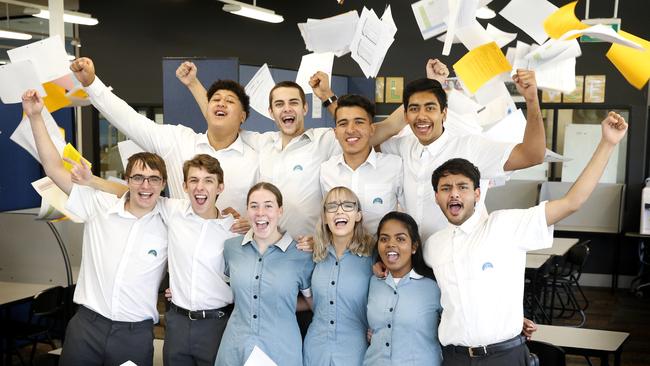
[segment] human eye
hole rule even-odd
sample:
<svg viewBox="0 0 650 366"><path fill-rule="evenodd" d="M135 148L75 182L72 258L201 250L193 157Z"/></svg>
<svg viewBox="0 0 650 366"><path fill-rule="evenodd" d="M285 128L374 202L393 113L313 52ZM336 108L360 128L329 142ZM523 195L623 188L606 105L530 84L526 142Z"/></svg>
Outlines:
<svg viewBox="0 0 650 366"><path fill-rule="evenodd" d="M411 105L413 106L409 106L408 109L409 112L417 112L418 110L418 106L417 106Z"/></svg>
<svg viewBox="0 0 650 366"><path fill-rule="evenodd" d="M139 174L137 174L132 176L131 175L131 180L132 180L136 183L142 183L144 180L144 176Z"/></svg>
<svg viewBox="0 0 650 366"><path fill-rule="evenodd" d="M342 203L342 206L345 211L351 211L355 209L356 207L356 202L346 201Z"/></svg>
<svg viewBox="0 0 650 366"><path fill-rule="evenodd" d="M157 176L150 176L148 179L151 184L157 185L161 183L162 182L162 178Z"/></svg>

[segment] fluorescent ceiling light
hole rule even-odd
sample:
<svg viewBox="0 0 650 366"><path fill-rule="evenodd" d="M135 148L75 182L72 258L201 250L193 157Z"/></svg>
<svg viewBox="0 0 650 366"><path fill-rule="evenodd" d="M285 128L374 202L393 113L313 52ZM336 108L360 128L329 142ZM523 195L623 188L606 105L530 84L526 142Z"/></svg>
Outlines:
<svg viewBox="0 0 650 366"><path fill-rule="evenodd" d="M485 6L478 8L476 12L476 17L480 19L490 19L495 18L496 14L493 10L486 6Z"/></svg>
<svg viewBox="0 0 650 366"><path fill-rule="evenodd" d="M20 40L28 40L32 38L32 35L26 33L4 30L0 29L0 38L4 38Z"/></svg>
<svg viewBox="0 0 650 366"><path fill-rule="evenodd" d="M98 20L87 14L69 11L65 11L63 17L63 21L67 23L72 23L91 26L98 24ZM44 19L50 19L50 14L48 10L39 9L35 14L33 9L26 9L26 12L36 17Z"/></svg>
<svg viewBox="0 0 650 366"><path fill-rule="evenodd" d="M275 14L274 11L256 6L254 1L253 5L248 4L232 0L218 0L225 3L222 9L227 12L234 14L259 20L272 23L281 23L284 19L281 15Z"/></svg>

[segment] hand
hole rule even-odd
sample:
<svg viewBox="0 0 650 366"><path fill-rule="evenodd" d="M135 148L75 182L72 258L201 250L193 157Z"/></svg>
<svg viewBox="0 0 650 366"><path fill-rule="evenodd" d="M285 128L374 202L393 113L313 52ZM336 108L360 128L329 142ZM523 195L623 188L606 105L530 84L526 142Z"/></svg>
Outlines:
<svg viewBox="0 0 650 366"><path fill-rule="evenodd" d="M387 268L382 261L377 261L372 267L373 272L375 276L379 278L383 278L387 277L388 273Z"/></svg>
<svg viewBox="0 0 650 366"><path fill-rule="evenodd" d="M611 144L615 145L619 143L625 135L628 127L628 125L623 117L616 113L610 110L607 117L602 121L602 140Z"/></svg>
<svg viewBox="0 0 650 366"><path fill-rule="evenodd" d="M238 211L231 207L227 207L227 208L221 211L221 214L225 216L228 215L232 215L235 219L239 219L241 216Z"/></svg>
<svg viewBox="0 0 650 366"><path fill-rule="evenodd" d="M297 244L297 249L298 249L305 252L313 252L314 241L313 236L299 236L296 238Z"/></svg>
<svg viewBox="0 0 650 366"><path fill-rule="evenodd" d="M235 223L231 226L230 230L231 232L243 235L247 233L250 230L251 226L249 221L245 218L240 218L235 220Z"/></svg>
<svg viewBox="0 0 650 366"><path fill-rule="evenodd" d="M39 96L37 91L30 89L25 92L22 97L22 104L24 113L30 118L41 114L44 104L42 98Z"/></svg>
<svg viewBox="0 0 650 366"><path fill-rule="evenodd" d="M522 334L527 338L525 339L530 340L534 332L537 331L537 326L532 320L525 318L523 319L523 323Z"/></svg>
<svg viewBox="0 0 650 366"><path fill-rule="evenodd" d="M330 88L329 81L329 76L325 73L321 71L317 71L310 79L309 84L311 86L314 93L321 101L324 101L330 97L334 95L334 94Z"/></svg>
<svg viewBox="0 0 650 366"><path fill-rule="evenodd" d="M73 72L75 76L81 83L83 87L87 87L91 85L95 79L95 70L93 62L90 58L82 57L73 61L70 66L71 71Z"/></svg>
<svg viewBox="0 0 650 366"><path fill-rule="evenodd" d="M426 66L426 75L428 79L436 80L442 84L449 76L449 71L446 65L437 59L428 59Z"/></svg>
<svg viewBox="0 0 650 366"><path fill-rule="evenodd" d="M367 329L367 335L366 333L367 339L367 341L370 345L372 337L373 333L371 329L369 329L371 328Z"/></svg>
<svg viewBox="0 0 650 366"><path fill-rule="evenodd" d="M71 175L72 182L79 185L90 186L91 182L93 176L89 166L84 158L80 158L81 164L80 164L75 161L68 158L64 158L62 159L72 165Z"/></svg>
<svg viewBox="0 0 650 366"><path fill-rule="evenodd" d="M512 78L515 83L516 88L519 93L525 98L526 102L532 102L537 101L538 96L537 93L537 86L535 76L535 72L531 70L518 69Z"/></svg>
<svg viewBox="0 0 650 366"><path fill-rule="evenodd" d="M189 85L197 80L197 68L194 63L189 61L185 61L177 68L176 72L176 76L185 86L189 86Z"/></svg>
<svg viewBox="0 0 650 366"><path fill-rule="evenodd" d="M172 296L171 289L169 288L167 288L164 293L164 296L167 301L170 302L172 301Z"/></svg>

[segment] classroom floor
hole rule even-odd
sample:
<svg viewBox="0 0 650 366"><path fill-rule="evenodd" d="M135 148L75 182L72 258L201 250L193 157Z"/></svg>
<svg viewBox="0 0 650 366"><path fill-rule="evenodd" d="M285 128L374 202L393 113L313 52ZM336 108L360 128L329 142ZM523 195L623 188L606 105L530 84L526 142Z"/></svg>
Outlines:
<svg viewBox="0 0 650 366"><path fill-rule="evenodd" d="M584 328L624 331L631 333L624 347L622 362L622 366L650 366L650 292L646 292L645 298L638 298L627 291L621 289L615 293L606 288L584 288L585 292L590 301L590 305L586 312L587 318ZM39 345L35 365L54 365L51 359L42 356L50 350L48 345ZM583 357L573 356L567 356L567 366L588 365ZM557 325L571 325L578 321L577 317L572 320L559 320L554 323ZM155 338L164 338L164 328L158 325L155 330ZM29 360L30 347L24 347L21 353L25 360ZM592 362L594 366L600 365L600 360L593 358ZM162 300L159 304L159 309L164 313L164 303ZM14 356L13 365L19 366L20 362ZM610 364L613 364L613 357L610 357Z"/></svg>

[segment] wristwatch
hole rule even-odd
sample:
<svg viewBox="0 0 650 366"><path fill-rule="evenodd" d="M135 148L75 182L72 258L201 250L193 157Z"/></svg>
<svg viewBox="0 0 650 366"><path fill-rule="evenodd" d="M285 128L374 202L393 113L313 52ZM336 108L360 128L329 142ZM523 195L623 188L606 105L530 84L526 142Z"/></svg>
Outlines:
<svg viewBox="0 0 650 366"><path fill-rule="evenodd" d="M322 106L325 108L329 107L332 103L336 102L337 100L338 99L336 95L333 95L327 99L326 100L322 102Z"/></svg>

